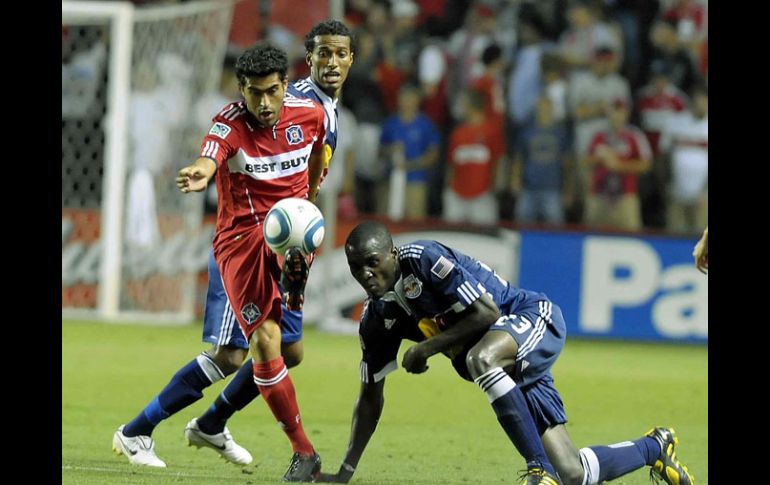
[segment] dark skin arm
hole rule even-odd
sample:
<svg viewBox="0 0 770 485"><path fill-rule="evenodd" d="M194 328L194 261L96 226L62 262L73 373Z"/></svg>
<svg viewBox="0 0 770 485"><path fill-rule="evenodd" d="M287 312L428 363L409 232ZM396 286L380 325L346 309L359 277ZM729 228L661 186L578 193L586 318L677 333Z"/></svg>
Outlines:
<svg viewBox="0 0 770 485"><path fill-rule="evenodd" d="M309 185L308 200L315 203L320 187L320 183L324 168L327 166L327 161L324 153L324 149L320 148L311 153L308 164L308 179Z"/></svg>
<svg viewBox="0 0 770 485"><path fill-rule="evenodd" d="M435 336L419 343L408 349L402 360L402 366L407 372L419 374L428 370L427 359L436 354L447 350L459 344L464 344L472 338L477 337L486 332L491 324L500 319L500 311L489 295L485 294L474 302L461 313L462 317L454 325Z"/></svg>
<svg viewBox="0 0 770 485"><path fill-rule="evenodd" d="M321 473L315 482L328 483L348 483L368 443L376 428L384 406L384 387L385 379L375 383L362 383L359 396L354 409L349 444L341 466L336 474Z"/></svg>

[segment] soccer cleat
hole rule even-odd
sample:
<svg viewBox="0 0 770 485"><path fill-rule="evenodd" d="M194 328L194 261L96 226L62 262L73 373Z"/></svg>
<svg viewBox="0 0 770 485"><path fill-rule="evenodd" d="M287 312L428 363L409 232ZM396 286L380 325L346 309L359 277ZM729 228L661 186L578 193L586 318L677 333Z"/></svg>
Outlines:
<svg viewBox="0 0 770 485"><path fill-rule="evenodd" d="M253 461L252 455L247 450L236 443L232 437L227 427L224 428L223 432L215 434L207 434L200 430L196 417L186 424L184 432L185 437L189 446L196 446L197 448L208 447L219 453L225 460L238 465L247 465Z"/></svg>
<svg viewBox="0 0 770 485"><path fill-rule="evenodd" d="M126 425L121 425L113 435L112 448L113 452L119 455L125 455L131 464L137 465L166 468L166 464L158 458L154 450L154 440L149 436L142 436L128 437L123 434L123 430Z"/></svg>
<svg viewBox="0 0 770 485"><path fill-rule="evenodd" d="M522 480L520 485L561 485L559 479L553 476L541 468L529 468L523 475L519 477Z"/></svg>
<svg viewBox="0 0 770 485"><path fill-rule="evenodd" d="M302 310L304 299L304 290L307 280L309 271L306 259L298 247L290 247L285 252L281 278L281 284L283 291L283 300L289 310L296 311Z"/></svg>
<svg viewBox="0 0 770 485"><path fill-rule="evenodd" d="M673 485L691 485L695 483L695 479L689 472L686 466L683 466L676 457L675 446L679 443L679 439L675 436L675 432L673 428L656 427L645 434L657 441L661 448L660 455L653 465L650 471L650 478L658 484L661 478L666 484Z"/></svg>
<svg viewBox="0 0 770 485"><path fill-rule="evenodd" d="M283 477L283 482L310 482L316 479L320 475L321 465L321 458L315 451L312 455L302 455L298 453L293 454L290 465L287 471Z"/></svg>

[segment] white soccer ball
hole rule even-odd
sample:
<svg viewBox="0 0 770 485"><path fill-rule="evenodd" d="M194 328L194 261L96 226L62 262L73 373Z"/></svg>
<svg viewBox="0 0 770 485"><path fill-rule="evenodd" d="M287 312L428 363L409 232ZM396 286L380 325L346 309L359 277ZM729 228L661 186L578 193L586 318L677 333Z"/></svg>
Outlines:
<svg viewBox="0 0 770 485"><path fill-rule="evenodd" d="M305 255L312 253L321 245L325 232L325 225L323 215L316 205L306 199L294 198L285 198L276 203L270 210L264 220L264 235L267 246L275 253L282 256L288 247L299 247Z"/></svg>

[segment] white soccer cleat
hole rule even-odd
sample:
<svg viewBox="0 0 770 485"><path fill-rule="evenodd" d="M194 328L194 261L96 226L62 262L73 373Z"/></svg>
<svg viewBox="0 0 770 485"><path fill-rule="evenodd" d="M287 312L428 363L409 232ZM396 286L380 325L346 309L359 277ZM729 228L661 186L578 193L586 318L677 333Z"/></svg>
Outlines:
<svg viewBox="0 0 770 485"><path fill-rule="evenodd" d="M154 450L155 442L150 436L142 436L128 437L123 434L123 430L126 425L121 425L113 435L112 448L115 453L125 455L131 464L137 465L166 468L166 463L159 459Z"/></svg>
<svg viewBox="0 0 770 485"><path fill-rule="evenodd" d="M206 446L218 452L225 460L238 465L247 465L253 461L252 455L247 450L236 443L226 426L222 432L217 434L207 434L201 431L197 422L197 418L193 418L185 427L184 434L187 440L189 446L195 446L199 448Z"/></svg>

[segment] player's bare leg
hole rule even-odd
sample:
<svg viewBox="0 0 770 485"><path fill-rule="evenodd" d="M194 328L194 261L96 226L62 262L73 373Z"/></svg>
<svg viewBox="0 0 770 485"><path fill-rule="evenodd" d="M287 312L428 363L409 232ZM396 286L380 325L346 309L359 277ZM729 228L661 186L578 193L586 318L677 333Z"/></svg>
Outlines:
<svg viewBox="0 0 770 485"><path fill-rule="evenodd" d="M625 441L608 446L595 446L577 449L572 442L563 424L549 427L542 435L543 444L564 485L593 485L617 478L647 465L657 466L656 462L666 463L659 468L669 467L671 476L676 480L671 480L667 473L661 473L654 469L650 470L667 483L675 483L679 485L690 485L695 482L685 467L676 458L672 448L676 443L672 433L666 428L656 428L637 440ZM665 448L670 446L670 450L661 451Z"/></svg>
<svg viewBox="0 0 770 485"><path fill-rule="evenodd" d="M295 389L291 380L281 352L281 328L275 320L267 318L251 336L249 344L253 359L254 379L263 397L290 440L294 454L289 468L283 477L284 481L310 481L320 472L321 460L314 450L302 427Z"/></svg>
<svg viewBox="0 0 770 485"><path fill-rule="evenodd" d="M523 393L504 369L514 367L519 344L507 332L491 330L487 332L467 354L466 363L470 375L485 393L502 427L518 451L528 464L524 484L556 484L556 473L548 458Z"/></svg>

